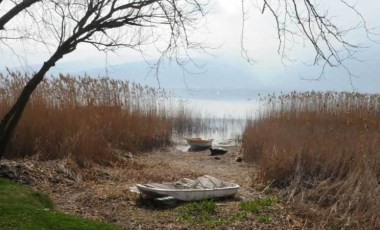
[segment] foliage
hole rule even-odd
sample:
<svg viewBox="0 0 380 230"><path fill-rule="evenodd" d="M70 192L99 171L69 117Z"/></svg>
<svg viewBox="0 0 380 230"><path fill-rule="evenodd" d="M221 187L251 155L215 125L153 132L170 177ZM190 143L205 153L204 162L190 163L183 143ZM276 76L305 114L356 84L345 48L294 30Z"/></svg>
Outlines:
<svg viewBox="0 0 380 230"><path fill-rule="evenodd" d="M0 225L0 229L70 229L119 229L121 228L96 221L91 221L54 211L53 204L47 195L35 191L30 187L5 180L0 178L0 214L1 218Z"/></svg>
<svg viewBox="0 0 380 230"><path fill-rule="evenodd" d="M256 162L259 168L258 177L264 182L270 182L273 186L287 189L287 199L294 200L293 205L302 208L303 204L310 203L316 204L320 207L331 211L315 212L309 216L320 217L324 221L314 221L322 225L326 224L332 226L366 227L380 226L379 222L376 217L380 211L380 184L380 144L378 140L380 135L380 95L376 94L342 93L330 92L322 93L316 92L294 93L277 96L271 96L266 99L260 116L248 124L243 135L243 146L245 158Z"/></svg>

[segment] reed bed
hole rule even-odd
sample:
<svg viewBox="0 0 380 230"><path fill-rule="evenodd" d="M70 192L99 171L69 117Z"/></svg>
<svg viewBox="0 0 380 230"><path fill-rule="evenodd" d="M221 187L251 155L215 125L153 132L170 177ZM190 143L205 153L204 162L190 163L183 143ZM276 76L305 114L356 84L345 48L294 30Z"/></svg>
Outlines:
<svg viewBox="0 0 380 230"><path fill-rule="evenodd" d="M204 118L200 114L200 112L189 107L187 100L177 99L172 98L169 102L168 108L171 108L171 114L173 125L173 130L175 131L175 135L179 137L184 136L195 133L200 133L207 125Z"/></svg>
<svg viewBox="0 0 380 230"><path fill-rule="evenodd" d="M308 221L305 227L329 229L380 229L379 215L380 211L380 95L372 94L325 92L312 92L298 93L294 92L278 96L270 95L265 101L259 117L249 122L244 132L242 145L245 158L254 162L259 166L258 179L265 182L269 182L274 187L283 189L285 197L295 209L297 213Z"/></svg>
<svg viewBox="0 0 380 230"><path fill-rule="evenodd" d="M205 113L205 111L200 110L196 102L189 100L171 98L170 103L170 107L172 112L171 116L173 121L174 139L192 136L207 138L212 138L222 140L227 140L241 135L247 120L246 118L232 118L224 113L223 108L220 108L215 114ZM220 113L225 116L220 117Z"/></svg>
<svg viewBox="0 0 380 230"><path fill-rule="evenodd" d="M57 77L49 77L41 83L31 98L6 153L6 157L11 158L35 155L42 159L53 159L71 156L80 164L84 166L91 162L107 162L114 159L115 155L113 153L115 149L133 152L146 151L165 146L170 145L173 128L173 123L167 102L169 97L165 91L155 89L124 81L105 78L78 77L62 74ZM0 117L4 115L14 103L30 76L16 72L9 72L7 75L0 74Z"/></svg>

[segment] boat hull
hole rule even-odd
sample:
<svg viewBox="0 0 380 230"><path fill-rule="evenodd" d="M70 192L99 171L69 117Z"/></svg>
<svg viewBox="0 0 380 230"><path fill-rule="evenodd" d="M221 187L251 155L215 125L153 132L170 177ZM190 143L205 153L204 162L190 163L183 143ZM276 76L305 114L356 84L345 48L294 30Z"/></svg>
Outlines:
<svg viewBox="0 0 380 230"><path fill-rule="evenodd" d="M193 138L185 138L187 142L191 147L192 149L203 148L208 148L212 146L213 139L209 139Z"/></svg>
<svg viewBox="0 0 380 230"><path fill-rule="evenodd" d="M185 201L189 201L209 199L224 197L227 197L235 195L240 187L236 184L231 183L228 187L219 188L215 189L170 189L157 187L149 185L139 184L136 185L139 190L144 194L151 195L158 194L162 196L169 196L179 200Z"/></svg>

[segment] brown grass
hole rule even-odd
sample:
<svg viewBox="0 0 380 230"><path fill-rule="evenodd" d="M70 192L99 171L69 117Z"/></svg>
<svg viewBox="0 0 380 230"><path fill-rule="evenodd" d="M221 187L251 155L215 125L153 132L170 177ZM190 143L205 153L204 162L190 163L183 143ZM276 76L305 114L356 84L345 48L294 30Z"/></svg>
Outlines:
<svg viewBox="0 0 380 230"><path fill-rule="evenodd" d="M259 168L258 178L280 188L286 188L286 195L293 207L297 206L300 214L311 220L309 227L334 228L380 228L380 180L380 95L376 95L353 93L337 93L333 92L321 93L314 92L302 93L295 93L273 97L269 97L261 115L255 120L248 123L243 136L243 149L245 158L256 162ZM310 205L307 211L304 210L306 204ZM309 208L316 205L318 208Z"/></svg>
<svg viewBox="0 0 380 230"><path fill-rule="evenodd" d="M50 77L41 84L33 95L14 134L13 138L6 152L6 157L11 158L37 155L41 159L55 159L70 156L83 166L92 162L106 162L114 158L113 149L119 149L132 152L147 151L169 145L171 141L173 123L164 105L165 101L168 97L165 92L125 81L113 80L106 78L75 77L71 76L60 75L56 77ZM29 77L20 73L14 72L7 75L0 75L0 117L4 116L16 99Z"/></svg>

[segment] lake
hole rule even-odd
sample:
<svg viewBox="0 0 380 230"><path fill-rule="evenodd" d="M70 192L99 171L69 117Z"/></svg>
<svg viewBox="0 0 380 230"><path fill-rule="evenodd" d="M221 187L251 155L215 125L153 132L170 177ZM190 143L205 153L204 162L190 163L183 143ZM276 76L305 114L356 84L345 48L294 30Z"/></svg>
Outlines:
<svg viewBox="0 0 380 230"><path fill-rule="evenodd" d="M184 105L188 111L194 111L202 120L202 125L201 129L197 128L192 129L183 134L174 134L173 139L177 143L177 148L186 152L189 147L183 137L193 137L210 138L214 139L213 145L221 147L239 144L243 132L248 118L249 119L255 118L258 114L260 108L259 95L263 95L255 90L230 90L206 89L198 90L176 90L170 91L176 97L186 101Z"/></svg>

